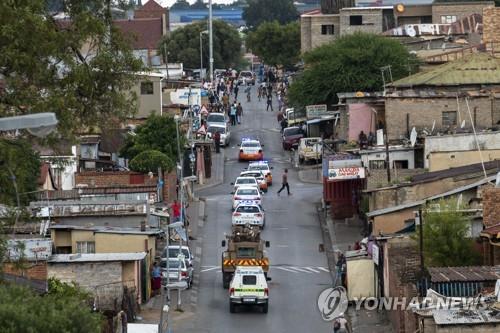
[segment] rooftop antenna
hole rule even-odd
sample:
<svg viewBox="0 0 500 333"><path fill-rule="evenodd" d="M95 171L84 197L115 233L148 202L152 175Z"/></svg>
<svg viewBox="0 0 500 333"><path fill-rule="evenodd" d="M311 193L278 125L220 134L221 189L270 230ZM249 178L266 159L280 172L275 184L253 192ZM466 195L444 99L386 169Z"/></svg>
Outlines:
<svg viewBox="0 0 500 333"><path fill-rule="evenodd" d="M416 127L413 127L411 132L410 137L411 146L414 147L416 143L417 137L417 132L415 128Z"/></svg>
<svg viewBox="0 0 500 333"><path fill-rule="evenodd" d="M389 83L391 83L393 82L393 78L392 74L391 65L386 66L380 67L381 72L382 76L383 86L384 91L384 95L385 97L386 87L386 76L385 78L386 72L388 75Z"/></svg>
<svg viewBox="0 0 500 333"><path fill-rule="evenodd" d="M487 178L487 174L485 168L484 161L482 155L482 154L478 140L474 122L472 117L468 100L468 97L465 97L465 99L468 111L469 117L471 122L475 140L477 148L480 158L484 175L485 178Z"/></svg>

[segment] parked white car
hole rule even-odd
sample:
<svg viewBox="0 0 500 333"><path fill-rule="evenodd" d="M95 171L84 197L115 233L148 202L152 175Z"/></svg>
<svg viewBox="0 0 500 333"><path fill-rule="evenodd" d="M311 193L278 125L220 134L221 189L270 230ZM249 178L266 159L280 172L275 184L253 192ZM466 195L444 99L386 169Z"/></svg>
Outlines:
<svg viewBox="0 0 500 333"><path fill-rule="evenodd" d="M311 137L309 138L301 138L299 142L298 152L299 158L299 162L302 163L312 160L317 161L321 159L322 152L321 139L320 137Z"/></svg>
<svg viewBox="0 0 500 333"><path fill-rule="evenodd" d="M224 146L228 146L230 142L230 132L228 127L225 123L224 125L218 124L213 124L208 127L207 132L207 138L212 139L215 132L219 132L220 134L220 145Z"/></svg>
<svg viewBox="0 0 500 333"><path fill-rule="evenodd" d="M242 201L236 208L232 215L232 225L242 225L249 224L252 226L258 226L263 229L265 226L265 214L263 208L258 204L254 201Z"/></svg>
<svg viewBox="0 0 500 333"><path fill-rule="evenodd" d="M211 113L207 116L206 125L207 123L207 128L211 126L212 125L227 125L228 121L224 113Z"/></svg>

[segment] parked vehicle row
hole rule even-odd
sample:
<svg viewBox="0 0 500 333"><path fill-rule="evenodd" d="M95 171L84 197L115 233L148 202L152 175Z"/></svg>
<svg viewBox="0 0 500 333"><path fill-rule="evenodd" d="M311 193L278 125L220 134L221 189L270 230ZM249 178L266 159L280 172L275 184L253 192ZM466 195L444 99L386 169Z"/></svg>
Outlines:
<svg viewBox="0 0 500 333"><path fill-rule="evenodd" d="M193 285L193 265L194 257L189 247L188 246L170 245L164 248L161 258L160 267L162 271L162 285L167 285L167 275L170 282L179 281L185 281L188 289Z"/></svg>

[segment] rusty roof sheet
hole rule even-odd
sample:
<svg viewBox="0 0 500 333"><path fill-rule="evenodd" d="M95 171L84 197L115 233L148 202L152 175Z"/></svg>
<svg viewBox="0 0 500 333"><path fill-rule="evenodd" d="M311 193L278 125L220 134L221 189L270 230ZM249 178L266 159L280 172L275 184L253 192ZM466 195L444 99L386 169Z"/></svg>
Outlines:
<svg viewBox="0 0 500 333"><path fill-rule="evenodd" d="M420 72L402 79L396 81L388 86L399 88L403 88L419 86L448 86L471 85L479 84L484 85L500 84L500 58L494 56L488 53L476 53L457 60L438 66L432 70Z"/></svg>
<svg viewBox="0 0 500 333"><path fill-rule="evenodd" d="M486 228L481 232L481 236L487 237L490 238L499 238L500 236L500 224Z"/></svg>
<svg viewBox="0 0 500 333"><path fill-rule="evenodd" d="M435 283L450 282L494 281L500 278L500 266L476 266L454 267L432 267L428 268L429 273L431 277L431 282Z"/></svg>

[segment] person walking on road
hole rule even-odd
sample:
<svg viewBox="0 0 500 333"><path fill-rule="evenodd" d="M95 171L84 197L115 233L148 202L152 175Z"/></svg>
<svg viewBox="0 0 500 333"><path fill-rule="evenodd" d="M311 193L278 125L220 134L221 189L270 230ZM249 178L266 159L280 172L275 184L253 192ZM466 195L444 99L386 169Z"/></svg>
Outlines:
<svg viewBox="0 0 500 333"><path fill-rule="evenodd" d="M277 195L279 196L281 191L286 187L288 196L289 195L291 195L288 180L288 169L285 168L282 177L282 186L279 191L278 189Z"/></svg>
<svg viewBox="0 0 500 333"><path fill-rule="evenodd" d="M241 103L238 103L237 108L236 106L237 116L237 120L238 124L241 124L241 118L243 114L243 109Z"/></svg>
<svg viewBox="0 0 500 333"><path fill-rule="evenodd" d="M215 147L215 151L217 154L220 153L220 144L221 136L219 131L216 131L213 136L214 140Z"/></svg>
<svg viewBox="0 0 500 333"><path fill-rule="evenodd" d="M272 100L272 96L273 95L269 94L267 96L267 104L266 111L270 111L269 110L270 107L271 111L273 111Z"/></svg>
<svg viewBox="0 0 500 333"><path fill-rule="evenodd" d="M236 115L237 117L236 103L232 105L231 105L230 109L230 113L231 125L234 126L236 125Z"/></svg>
<svg viewBox="0 0 500 333"><path fill-rule="evenodd" d="M235 101L236 100L237 100L238 97L239 87L237 82L234 86Z"/></svg>

